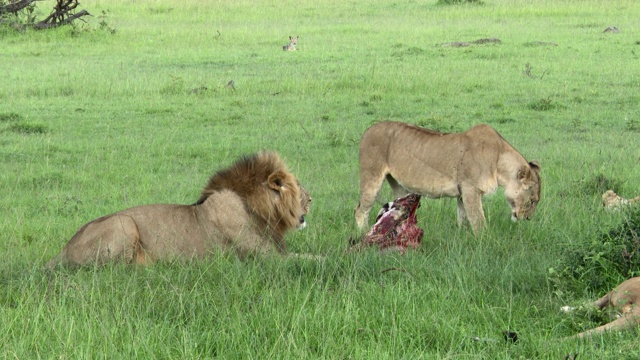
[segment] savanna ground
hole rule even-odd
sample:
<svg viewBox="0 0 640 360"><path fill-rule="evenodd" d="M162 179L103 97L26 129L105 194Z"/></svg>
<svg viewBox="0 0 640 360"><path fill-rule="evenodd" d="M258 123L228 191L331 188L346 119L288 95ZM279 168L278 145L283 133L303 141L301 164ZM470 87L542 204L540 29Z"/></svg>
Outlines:
<svg viewBox="0 0 640 360"><path fill-rule="evenodd" d="M604 183L626 197L640 195L640 70L639 2L634 0L538 1L488 0L479 5L444 5L431 1L135 1L87 1L81 5L95 16L73 26L38 32L0 28L0 255L0 355L6 358L351 358L562 359L570 352L582 359L638 358L637 331L608 335L585 342L555 340L595 325L589 318L560 315L560 305L581 303L602 293L566 290L553 276L568 248L593 239L620 222L619 215L606 214L598 207ZM326 261L262 259L244 262L224 254L205 262L139 268L121 265L47 273L41 268L86 221L124 208L147 203L193 203L210 174L241 156L263 149L278 150L314 197L307 229L287 237L291 251L326 254ZM459 131L479 123L489 123L529 159L542 162L543 197L533 221L511 224L508 207L501 192L484 199L489 229L478 238L456 227L454 199L424 200L417 216L425 234L421 249L403 256L372 251L345 256L348 238L354 233L353 209L358 201L357 147L361 133L380 119L406 121L444 131ZM444 48L438 44L498 37L503 43ZM289 35L301 35L297 53L281 51ZM504 343L500 332L508 329L520 334L517 344ZM42 1L37 7L46 16L54 2ZM602 33L609 26L618 26L620 34ZM386 186L379 203L390 199ZM224 86L233 79L235 89Z"/></svg>

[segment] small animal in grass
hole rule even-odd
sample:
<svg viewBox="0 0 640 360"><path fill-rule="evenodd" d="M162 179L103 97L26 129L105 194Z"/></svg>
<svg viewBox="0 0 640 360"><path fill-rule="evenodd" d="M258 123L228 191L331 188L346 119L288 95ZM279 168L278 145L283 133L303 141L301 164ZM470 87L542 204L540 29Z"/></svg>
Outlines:
<svg viewBox="0 0 640 360"><path fill-rule="evenodd" d="M568 338L584 338L610 331L630 329L636 327L640 324L640 307L638 303L640 300L640 277L634 277L623 282L610 292L596 301L590 304L589 306L600 310L607 309L613 310L615 314L614 320L604 325L578 334ZM566 313L573 311L573 307L565 306L560 309Z"/></svg>
<svg viewBox="0 0 640 360"><path fill-rule="evenodd" d="M286 51L296 51L297 49L296 47L298 42L299 36L293 37L294 36L289 36L290 43L286 45L283 46L283 50Z"/></svg>

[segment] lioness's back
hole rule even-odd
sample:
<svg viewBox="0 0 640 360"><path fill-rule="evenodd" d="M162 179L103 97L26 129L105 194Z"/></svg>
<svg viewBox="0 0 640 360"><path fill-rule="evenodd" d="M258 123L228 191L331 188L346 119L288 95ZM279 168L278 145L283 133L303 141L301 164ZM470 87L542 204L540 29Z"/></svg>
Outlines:
<svg viewBox="0 0 640 360"><path fill-rule="evenodd" d="M482 124L475 126L464 132L456 133L444 133L416 126L412 124L397 122L380 122L367 129L363 135L360 144L360 160L361 166L371 162L378 162L375 157L383 157L389 166L405 162L409 157L435 168L438 172L446 171L447 175L451 175L454 168L467 151L474 151L478 147L500 149L506 142L490 125Z"/></svg>

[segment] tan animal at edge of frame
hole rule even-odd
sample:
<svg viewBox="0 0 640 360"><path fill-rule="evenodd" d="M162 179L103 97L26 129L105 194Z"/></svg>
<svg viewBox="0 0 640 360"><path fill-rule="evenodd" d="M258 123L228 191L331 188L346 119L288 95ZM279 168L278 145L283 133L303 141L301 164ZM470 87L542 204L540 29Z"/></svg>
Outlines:
<svg viewBox="0 0 640 360"><path fill-rule="evenodd" d="M602 205L604 209L609 211L616 210L620 210L625 207L631 205L640 205L640 196L630 199L626 199L621 197L612 190L607 190L602 196Z"/></svg>
<svg viewBox="0 0 640 360"><path fill-rule="evenodd" d="M294 36L289 36L290 43L286 45L283 46L283 50L286 51L295 51L297 50L296 46L299 39L299 36L293 37Z"/></svg>
<svg viewBox="0 0 640 360"><path fill-rule="evenodd" d="M458 225L469 223L476 234L484 227L486 222L482 204L482 196L494 192L499 185L505 188L504 193L511 208L512 220L529 219L534 215L541 194L540 164L536 161L529 162L499 134L488 125L478 125L462 133L443 133L400 122L380 122L365 130L360 143L360 201L355 210L356 223L361 230L365 229L370 211L385 180L389 182L395 199L414 192L431 198L458 197L457 207Z"/></svg>
<svg viewBox="0 0 640 360"><path fill-rule="evenodd" d="M609 308L615 311L620 315L617 319L598 327L563 339L587 338L597 334L601 334L607 331L613 331L630 329L640 324L640 309L639 305L640 299L640 277L634 277L623 282L604 296L589 305L590 306L599 309ZM568 313L575 309L565 306L561 310Z"/></svg>
<svg viewBox="0 0 640 360"><path fill-rule="evenodd" d="M82 226L57 256L46 265L50 269L60 264L73 265L104 264L111 261L142 264L166 260L203 258L216 251L233 250L242 258L255 255L274 253L285 255L287 251L284 236L285 232L306 226L305 217L309 210L310 196L275 152L262 152L239 160L229 167L214 174L203 189L199 200L194 205L175 205L159 204L139 206L101 217Z"/></svg>

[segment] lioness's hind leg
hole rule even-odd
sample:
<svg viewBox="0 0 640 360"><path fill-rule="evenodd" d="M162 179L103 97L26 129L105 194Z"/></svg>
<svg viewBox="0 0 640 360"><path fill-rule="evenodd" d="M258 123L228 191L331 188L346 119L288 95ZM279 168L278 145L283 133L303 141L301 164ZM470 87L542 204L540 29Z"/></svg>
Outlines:
<svg viewBox="0 0 640 360"><path fill-rule="evenodd" d="M81 265L92 263L100 265L108 262L112 260L121 259L128 263L138 259L137 258L140 252L140 235L136 224L133 218L127 215L117 214L93 220L81 228L63 249L62 254L62 261L66 263Z"/></svg>

